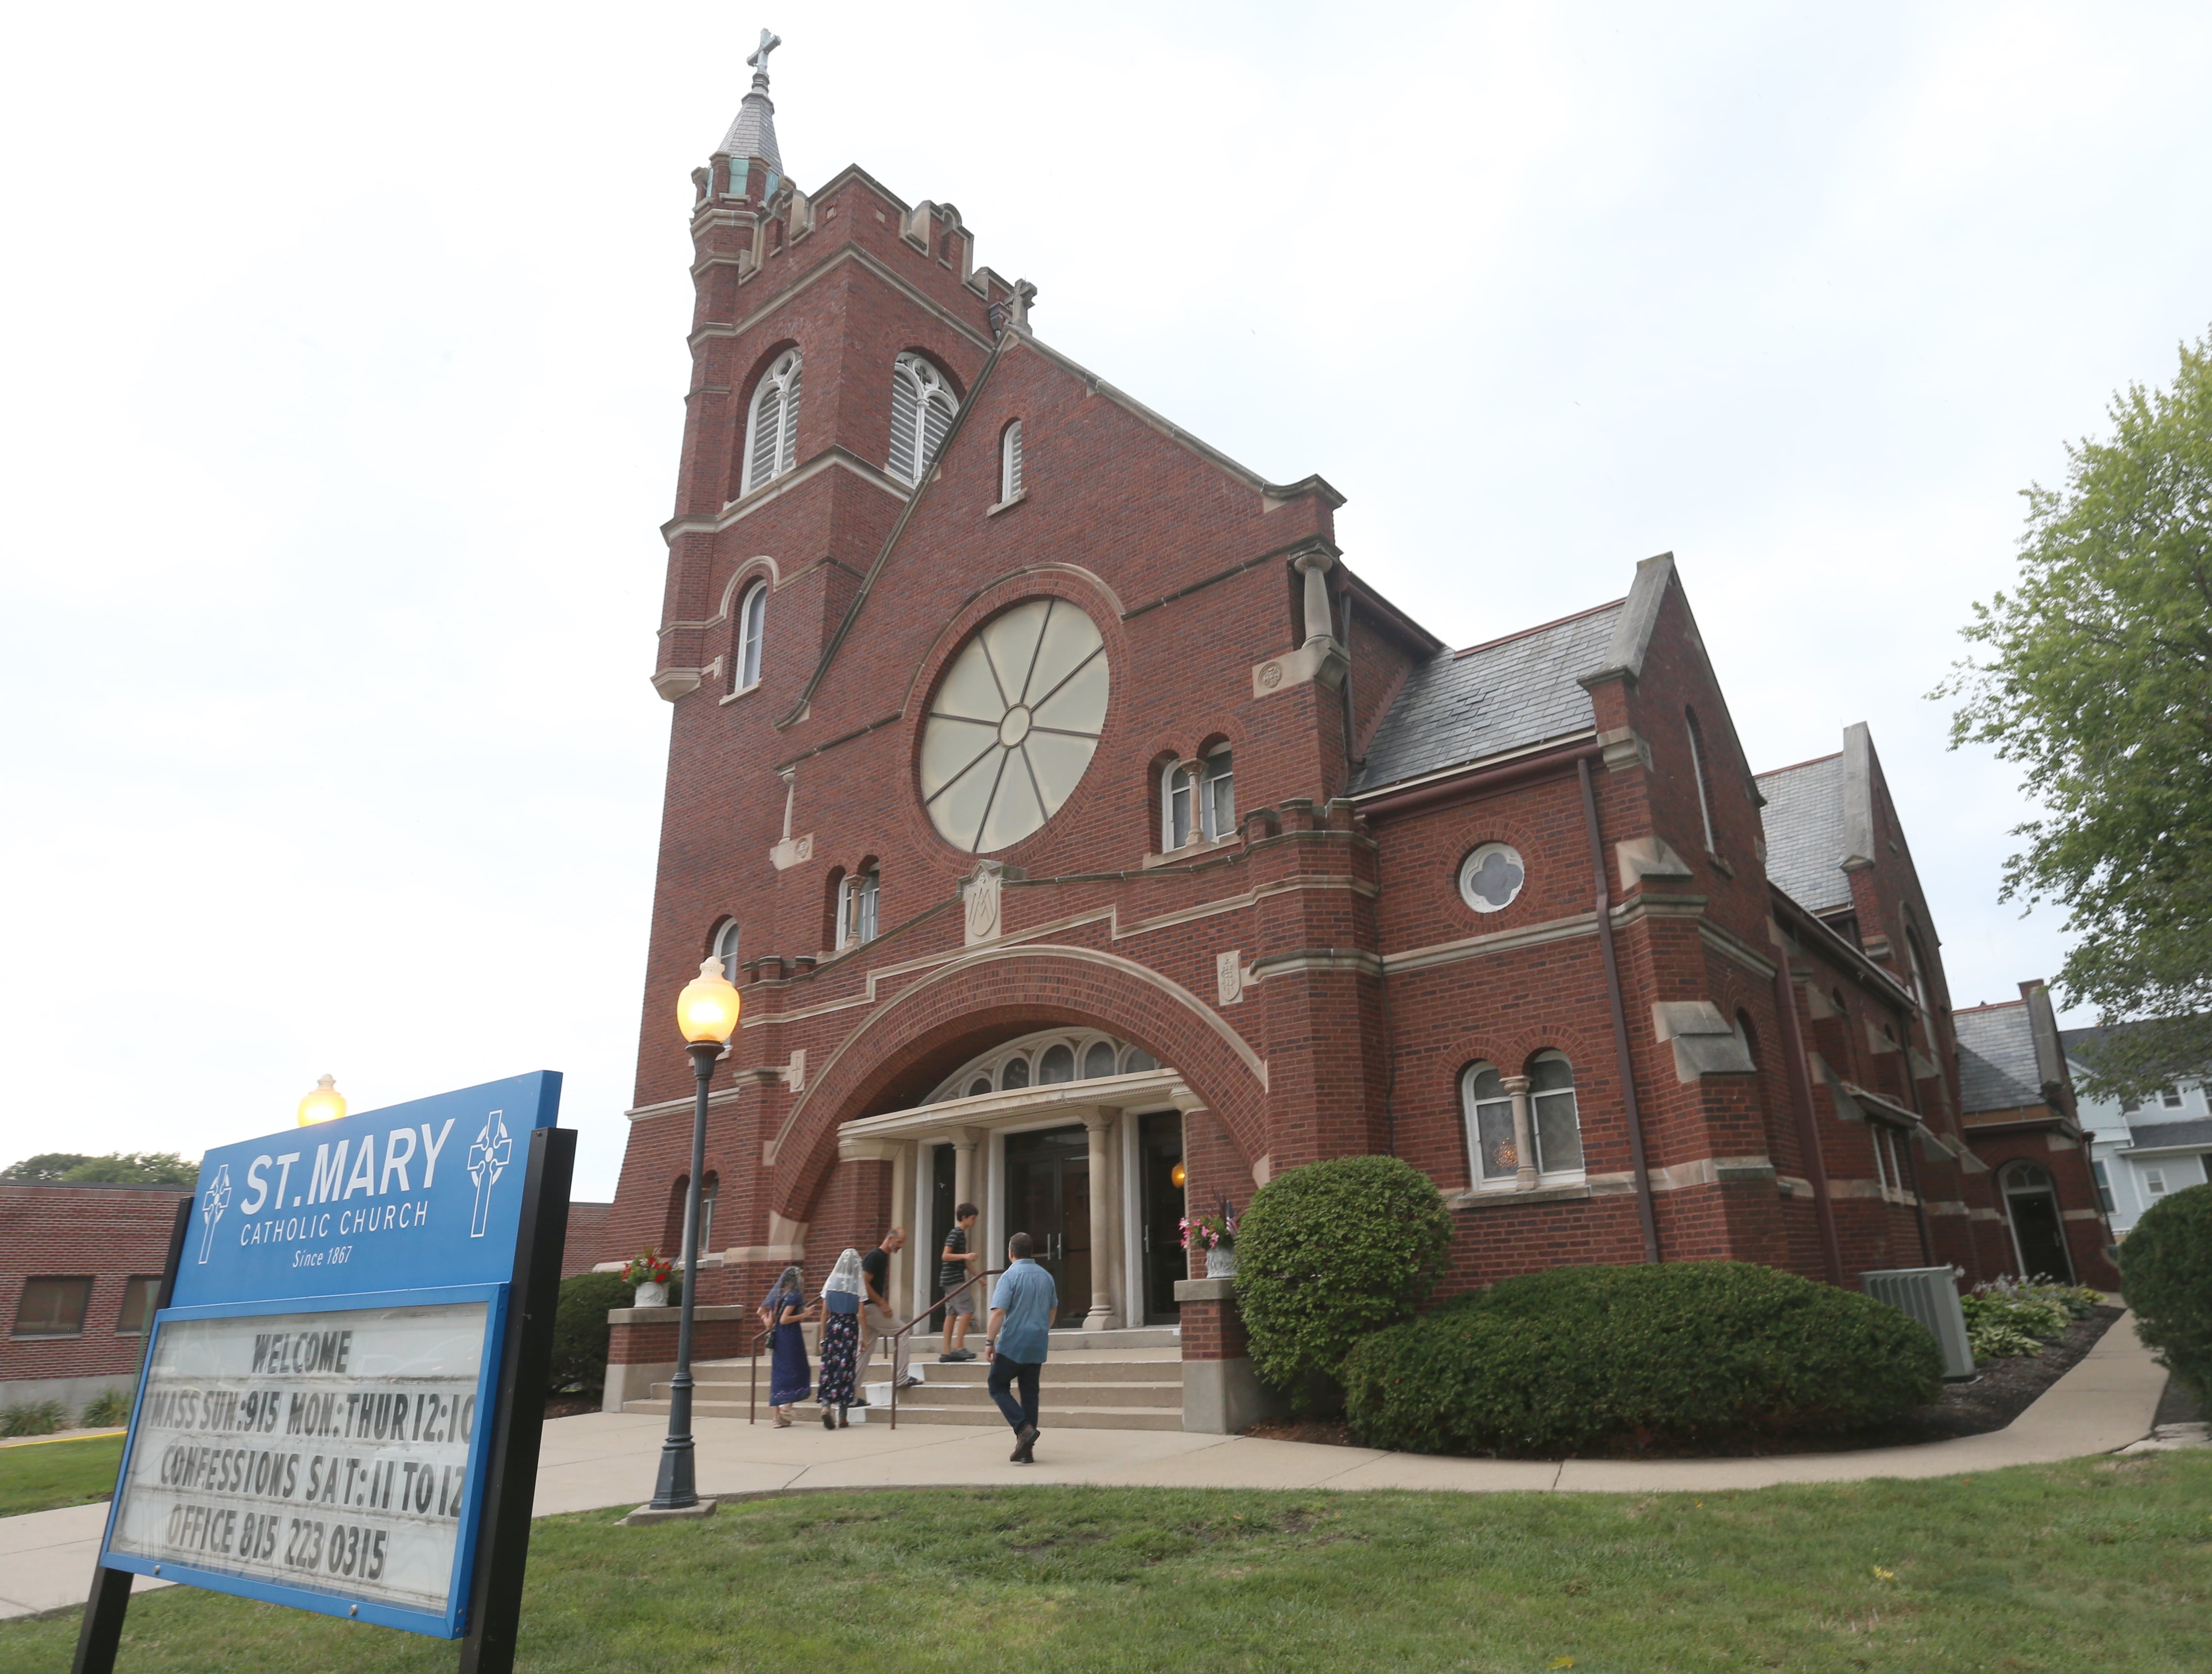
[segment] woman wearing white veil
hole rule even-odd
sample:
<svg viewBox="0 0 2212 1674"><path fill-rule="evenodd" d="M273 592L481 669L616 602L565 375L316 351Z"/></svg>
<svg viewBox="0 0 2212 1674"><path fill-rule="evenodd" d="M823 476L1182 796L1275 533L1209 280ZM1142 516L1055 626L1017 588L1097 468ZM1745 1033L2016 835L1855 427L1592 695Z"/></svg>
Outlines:
<svg viewBox="0 0 2212 1674"><path fill-rule="evenodd" d="M824 1310L820 1343L820 1368L817 1389L824 1428L834 1429L848 1426L848 1410L854 1398L860 1311L865 1295L865 1283L858 1250L848 1247L840 1255L819 1295Z"/></svg>

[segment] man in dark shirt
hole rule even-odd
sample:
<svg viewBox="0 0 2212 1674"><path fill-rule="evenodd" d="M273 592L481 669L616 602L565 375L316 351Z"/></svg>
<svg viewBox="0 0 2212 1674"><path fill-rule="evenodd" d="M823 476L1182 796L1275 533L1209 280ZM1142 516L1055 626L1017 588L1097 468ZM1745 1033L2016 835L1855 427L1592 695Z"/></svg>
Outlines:
<svg viewBox="0 0 2212 1674"><path fill-rule="evenodd" d="M942 1252L939 1282L940 1295L945 1295L942 1362L973 1361L975 1353L964 1349L964 1337L975 1314L978 1287L967 1285L981 1256L969 1247L979 1212L975 1204L963 1202L956 1210L956 1226L948 1232Z"/></svg>
<svg viewBox="0 0 2212 1674"><path fill-rule="evenodd" d="M898 1331L901 1325L888 1298L891 1256L904 1246L904 1230L895 1226L888 1232L878 1247L864 1254L860 1261L867 1294L862 1308L863 1343L855 1381L863 1384L873 1356L878 1339ZM892 1380L900 1388L914 1387L921 1380L908 1374L909 1334L896 1337Z"/></svg>

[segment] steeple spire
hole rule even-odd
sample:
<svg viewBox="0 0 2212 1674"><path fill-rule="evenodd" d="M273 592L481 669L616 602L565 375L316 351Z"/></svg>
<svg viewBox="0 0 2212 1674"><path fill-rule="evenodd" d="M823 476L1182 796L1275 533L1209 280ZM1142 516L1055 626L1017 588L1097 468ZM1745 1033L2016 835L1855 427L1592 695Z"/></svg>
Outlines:
<svg viewBox="0 0 2212 1674"><path fill-rule="evenodd" d="M770 53L782 44L780 38L766 28L761 29L758 49L745 60L754 70L750 88L717 153L740 161L755 157L763 160L772 173L781 175L782 169L773 120L774 106L769 95L769 61Z"/></svg>

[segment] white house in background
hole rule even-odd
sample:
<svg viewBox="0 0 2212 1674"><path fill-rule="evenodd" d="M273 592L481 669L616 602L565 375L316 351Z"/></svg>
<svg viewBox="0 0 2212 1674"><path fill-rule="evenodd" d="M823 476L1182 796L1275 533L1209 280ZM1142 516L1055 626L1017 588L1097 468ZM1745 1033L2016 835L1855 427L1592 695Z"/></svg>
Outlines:
<svg viewBox="0 0 2212 1674"><path fill-rule="evenodd" d="M2104 1208L2115 1236L2123 1239L2150 1206L2172 1192L2212 1180L2212 1110L2203 1085L2183 1083L2142 1101L2094 1100L2081 1093L2077 1099L2080 1123L2093 1140L2093 1167ZM2089 1067L2096 1043L2112 1031L2097 1028L2061 1030L2061 1041L2078 1085Z"/></svg>

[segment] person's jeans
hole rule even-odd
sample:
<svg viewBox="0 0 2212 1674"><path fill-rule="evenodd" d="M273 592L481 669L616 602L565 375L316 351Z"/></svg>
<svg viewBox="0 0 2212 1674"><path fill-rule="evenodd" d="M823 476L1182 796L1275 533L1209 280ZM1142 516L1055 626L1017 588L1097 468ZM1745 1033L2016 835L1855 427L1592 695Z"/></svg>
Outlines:
<svg viewBox="0 0 2212 1674"><path fill-rule="evenodd" d="M890 1312L870 1302L863 1305L864 1339L856 1374L856 1386L864 1382L872 1366L878 1339L897 1330L901 1323ZM909 1333L896 1339L895 1362L891 1375L893 1382L903 1383L908 1374L911 1337Z"/></svg>
<svg viewBox="0 0 2212 1674"><path fill-rule="evenodd" d="M1000 1353L991 1362L988 1388L994 1403L1017 1433L1025 1425L1036 1427L1039 1412L1039 1380L1043 1362L1018 1362ZM1018 1380L1021 1398L1017 1401L1010 1387Z"/></svg>

